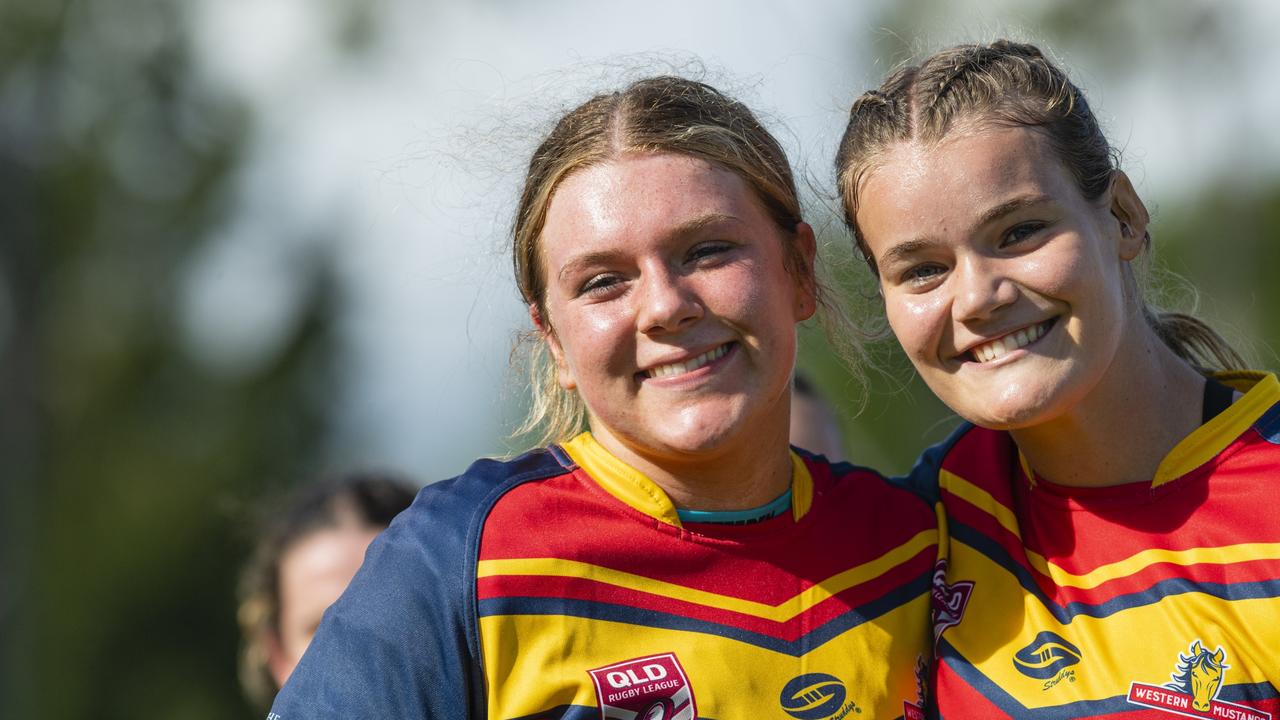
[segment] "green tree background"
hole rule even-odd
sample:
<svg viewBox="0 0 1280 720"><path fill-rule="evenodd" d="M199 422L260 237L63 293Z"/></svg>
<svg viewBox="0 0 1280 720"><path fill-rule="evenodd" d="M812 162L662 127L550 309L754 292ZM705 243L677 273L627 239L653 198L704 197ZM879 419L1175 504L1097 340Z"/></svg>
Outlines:
<svg viewBox="0 0 1280 720"><path fill-rule="evenodd" d="M234 174L245 163L251 119L238 99L191 77L191 42L181 0L32 0L0 3L0 513L0 716L16 718L129 718L158 713L172 718L251 716L235 680L234 576L248 551L247 510L256 500L321 472L334 408L322 399L335 374L334 318L344 299L335 289L333 258L321 253L303 257L304 306L268 361L241 375L218 374L192 358L181 338L178 297L187 271L216 225L235 209ZM1199 291L1200 313L1248 346L1261 366L1274 368L1280 289L1271 281L1280 253L1270 234L1280 225L1280 158L1264 158L1265 172L1208 174L1193 167L1194 188L1171 201L1153 197L1160 261ZM1116 72L1218 75L1229 84L1252 53L1234 42L1229 19L1241 7L1197 2L1121 4L1065 1L1037 3L1018 29L1075 58L1086 58L1084 82ZM954 421L912 376L893 343L876 343L867 387L852 382L816 332L806 333L801 363L837 405L865 408L841 419L855 461L897 472L906 469L923 444L943 437ZM993 14L976 19L977 28L956 28L963 7L913 0L883 5L876 23L847 31L876 75L913 52L966 36L990 37ZM377 5L338 1L315 4L315 12L342 13L349 21L334 42L377 43L367 17ZM825 241L846 263L842 283L872 320L876 305L864 272L847 262L847 241L830 221ZM1136 34L1163 38L1134 58L1129 40ZM1173 301L1184 306L1193 298L1174 284Z"/></svg>

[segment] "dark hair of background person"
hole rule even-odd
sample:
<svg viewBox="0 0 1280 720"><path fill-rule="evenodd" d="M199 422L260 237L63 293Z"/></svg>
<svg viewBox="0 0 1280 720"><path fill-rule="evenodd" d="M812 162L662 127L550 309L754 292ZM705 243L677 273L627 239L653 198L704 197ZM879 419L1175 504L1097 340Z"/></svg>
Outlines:
<svg viewBox="0 0 1280 720"><path fill-rule="evenodd" d="M963 44L934 53L916 65L905 66L892 73L879 88L865 93L855 101L835 162L838 184L846 219L858 249L873 272L879 272L856 222L862 179L873 170L884 149L905 140L937 144L951 133L990 124L1002 127L1029 127L1041 131L1088 201L1097 200L1107 192L1118 169L1118 153L1107 140L1082 91L1035 46L1003 39L987 44ZM1183 313L1163 311L1143 302L1143 316L1163 342L1187 363L1201 371L1244 369L1247 362L1218 333L1201 320ZM1152 240L1148 232L1145 241L1148 248Z"/></svg>
<svg viewBox="0 0 1280 720"><path fill-rule="evenodd" d="M267 642L272 637L279 638L281 601L280 586L281 562L288 550L315 532L354 522L362 527L377 528L388 526L394 517L410 505L416 494L414 487L401 478L383 473L357 472L324 479L301 488L276 503L268 503L262 516L259 538L253 554L241 575L237 616L242 635L240 677L243 688L252 703L267 709L279 688L269 669Z"/></svg>

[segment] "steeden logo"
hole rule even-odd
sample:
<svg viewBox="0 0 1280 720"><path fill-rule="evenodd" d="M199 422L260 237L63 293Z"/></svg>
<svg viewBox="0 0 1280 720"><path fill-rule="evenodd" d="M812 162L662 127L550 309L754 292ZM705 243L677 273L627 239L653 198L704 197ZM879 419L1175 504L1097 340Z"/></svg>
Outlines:
<svg viewBox="0 0 1280 720"><path fill-rule="evenodd" d="M1135 682L1131 683L1127 703L1160 710L1173 714L1196 718L1214 718L1226 720L1271 720L1272 714L1218 699L1227 668L1225 652L1220 646L1212 653L1197 639L1191 643L1187 654L1179 653L1175 670L1170 675L1172 681L1161 686Z"/></svg>
<svg viewBox="0 0 1280 720"><path fill-rule="evenodd" d="M1032 642L1015 653L1013 664L1020 673L1030 678L1044 681L1042 689L1047 691L1064 680L1075 683L1075 672L1071 666L1078 664L1083 657L1079 648L1056 633L1045 631L1038 634Z"/></svg>
<svg viewBox="0 0 1280 720"><path fill-rule="evenodd" d="M588 671L594 683L602 720L694 720L698 715L691 686L683 669L673 652L633 659Z"/></svg>
<svg viewBox="0 0 1280 720"><path fill-rule="evenodd" d="M779 702L782 707L790 716L799 720L840 720L852 712L861 712L854 702L846 702L847 692L843 682L834 676L823 673L808 673L794 678L785 685L780 693Z"/></svg>

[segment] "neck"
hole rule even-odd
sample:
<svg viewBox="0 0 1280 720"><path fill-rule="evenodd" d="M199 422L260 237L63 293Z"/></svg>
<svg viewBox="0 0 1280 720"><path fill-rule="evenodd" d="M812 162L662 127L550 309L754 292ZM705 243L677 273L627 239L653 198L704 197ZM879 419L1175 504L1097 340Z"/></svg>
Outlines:
<svg viewBox="0 0 1280 720"><path fill-rule="evenodd" d="M1136 342L1127 343L1099 384L1090 393L1066 413L1047 422L1010 431L1021 452L1038 475L1054 483L1071 486L1098 487L1152 480L1161 462L1174 446L1200 425L1204 378L1174 353L1143 323Z"/></svg>
<svg viewBox="0 0 1280 720"><path fill-rule="evenodd" d="M763 431L739 432L737 441L721 443L715 448L702 452L658 451L650 448L640 449L612 434L606 427L593 426L592 433L601 446L646 476L665 491L676 508L711 511L745 510L760 507L777 498L791 486L792 468L788 439L789 419L784 413L779 421L772 421Z"/></svg>

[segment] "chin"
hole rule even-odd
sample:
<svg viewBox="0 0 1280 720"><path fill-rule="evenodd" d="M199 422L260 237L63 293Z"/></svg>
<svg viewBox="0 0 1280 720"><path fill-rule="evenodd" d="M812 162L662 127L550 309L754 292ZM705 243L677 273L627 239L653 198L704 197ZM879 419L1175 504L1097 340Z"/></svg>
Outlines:
<svg viewBox="0 0 1280 720"><path fill-rule="evenodd" d="M688 455L699 455L712 454L732 444L746 434L745 423L731 413L718 412L714 413L699 413L692 417L688 416L674 418L655 434L660 443L668 448L671 452Z"/></svg>
<svg viewBox="0 0 1280 720"><path fill-rule="evenodd" d="M730 444L735 434L731 432L703 430L698 432L676 433L668 433L659 438L659 442L673 454L693 456L713 454Z"/></svg>
<svg viewBox="0 0 1280 720"><path fill-rule="evenodd" d="M1051 398L1035 394L1029 396L992 398L989 402L978 404L970 404L964 409L956 409L957 413L973 424L989 429L1005 431L1024 429L1048 422L1061 414L1055 402Z"/></svg>

